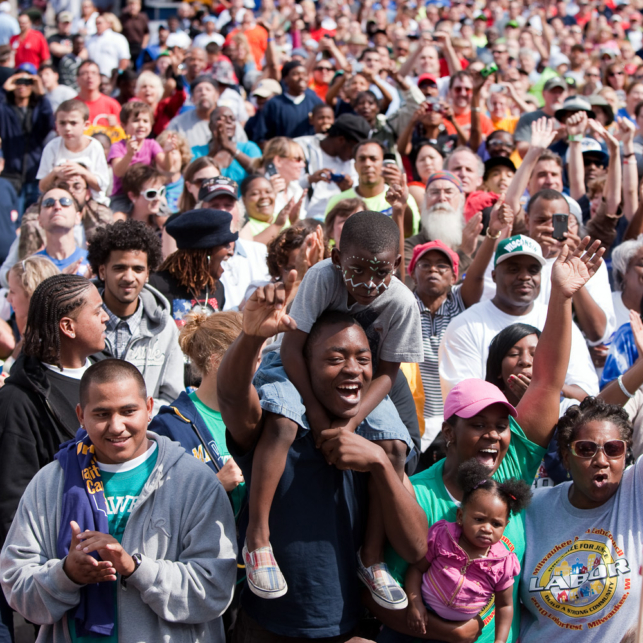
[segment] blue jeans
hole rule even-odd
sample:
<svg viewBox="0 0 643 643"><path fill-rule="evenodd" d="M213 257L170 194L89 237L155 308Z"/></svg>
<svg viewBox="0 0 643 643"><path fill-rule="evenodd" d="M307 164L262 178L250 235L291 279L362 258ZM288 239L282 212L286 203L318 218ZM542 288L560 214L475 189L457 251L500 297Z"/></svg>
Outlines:
<svg viewBox="0 0 643 643"><path fill-rule="evenodd" d="M300 426L300 432L310 430L306 415L306 409L300 394L296 387L289 379L282 365L279 351L272 351L265 355L257 372L254 377L253 383L259 395L261 408L269 412L286 417ZM367 417L355 432L370 441L393 440L403 441L411 451L414 447L408 431L400 418L396 408L388 395Z"/></svg>

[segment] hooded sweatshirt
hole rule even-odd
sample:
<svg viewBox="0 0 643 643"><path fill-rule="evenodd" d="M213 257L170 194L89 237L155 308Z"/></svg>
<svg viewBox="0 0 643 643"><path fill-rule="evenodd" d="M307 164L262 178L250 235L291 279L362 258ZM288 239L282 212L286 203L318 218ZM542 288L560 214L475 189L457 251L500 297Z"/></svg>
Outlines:
<svg viewBox="0 0 643 643"><path fill-rule="evenodd" d="M184 359L178 341L178 329L172 317L170 304L160 292L146 283L139 296L144 309L138 335L131 338L123 354L120 358L136 366L143 376L148 394L154 398L154 414L158 413L159 407L175 400L184 388ZM113 355L113 348L106 339L105 353Z"/></svg>
<svg viewBox="0 0 643 643"><path fill-rule="evenodd" d="M141 564L131 576L117 581L118 643L225 643L221 616L231 602L236 578L235 526L231 508L224 489L212 471L185 452L183 448L164 437L148 432L147 437L158 442L157 462L131 513L122 537L122 546L130 555L141 554ZM58 462L53 462L40 471L26 489L0 558L0 580L9 604L25 618L41 627L39 637L40 643L70 643L67 612L80 601L80 586L71 581L63 569L64 561L56 557L56 541L59 532L64 475Z"/></svg>
<svg viewBox="0 0 643 643"><path fill-rule="evenodd" d="M24 490L39 470L52 461L61 443L73 438L78 428L77 422L72 426L66 425L63 419L67 414L62 405L76 404L78 400L62 400L53 395L49 377L51 371L36 358L21 354L11 368L11 373L0 390L0 493L0 544L3 544Z"/></svg>

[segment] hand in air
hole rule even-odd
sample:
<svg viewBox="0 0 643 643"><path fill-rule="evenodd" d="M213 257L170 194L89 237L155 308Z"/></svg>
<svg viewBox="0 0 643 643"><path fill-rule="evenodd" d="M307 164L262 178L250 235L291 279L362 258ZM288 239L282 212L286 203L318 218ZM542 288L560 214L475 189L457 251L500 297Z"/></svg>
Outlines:
<svg viewBox="0 0 643 643"><path fill-rule="evenodd" d="M257 289L246 303L243 315L243 330L246 335L269 338L279 333L296 329L296 322L286 314L286 302L296 280L297 272L293 269L288 275L284 283L271 283Z"/></svg>
<svg viewBox="0 0 643 643"><path fill-rule="evenodd" d="M597 240L589 246L590 237L585 237L572 253L567 245L563 246L560 253L553 266L551 279L553 287L558 289L565 297L570 298L584 286L600 267L605 249L600 247L600 241Z"/></svg>

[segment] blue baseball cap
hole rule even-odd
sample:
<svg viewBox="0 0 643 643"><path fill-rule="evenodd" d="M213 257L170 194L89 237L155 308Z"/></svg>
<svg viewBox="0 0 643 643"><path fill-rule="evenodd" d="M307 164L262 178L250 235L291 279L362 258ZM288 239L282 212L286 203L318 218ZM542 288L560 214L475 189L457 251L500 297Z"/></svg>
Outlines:
<svg viewBox="0 0 643 643"><path fill-rule="evenodd" d="M18 66L15 73L20 72L25 72L31 75L37 75L38 70L35 65L31 63L25 62Z"/></svg>

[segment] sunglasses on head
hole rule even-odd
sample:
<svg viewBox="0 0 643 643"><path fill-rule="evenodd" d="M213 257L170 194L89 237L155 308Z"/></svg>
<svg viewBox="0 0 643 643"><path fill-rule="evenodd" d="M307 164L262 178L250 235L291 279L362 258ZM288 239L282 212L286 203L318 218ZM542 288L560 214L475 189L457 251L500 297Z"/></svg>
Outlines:
<svg viewBox="0 0 643 643"><path fill-rule="evenodd" d="M166 189L163 185L160 189L150 189L146 190L142 193L145 199L149 201L152 201L158 198L162 198L165 194Z"/></svg>
<svg viewBox="0 0 643 643"><path fill-rule="evenodd" d="M614 459L623 457L626 451L626 442L623 440L612 440L605 442L602 446L590 440L578 440L571 443L570 448L572 454L577 457L586 459L593 458L599 450L602 450L607 458Z"/></svg>
<svg viewBox="0 0 643 643"><path fill-rule="evenodd" d="M60 199L56 199L52 197L46 199L42 201L42 206L46 208L50 208L54 207L56 203L60 203L60 205L64 207L68 207L72 205L73 201L70 197L61 197Z"/></svg>

